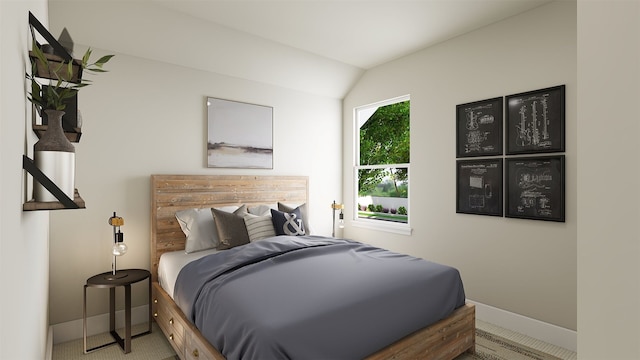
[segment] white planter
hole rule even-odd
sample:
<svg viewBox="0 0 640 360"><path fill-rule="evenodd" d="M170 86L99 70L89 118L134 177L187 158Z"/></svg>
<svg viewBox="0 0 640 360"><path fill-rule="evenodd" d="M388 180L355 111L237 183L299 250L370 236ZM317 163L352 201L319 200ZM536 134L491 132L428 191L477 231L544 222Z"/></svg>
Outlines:
<svg viewBox="0 0 640 360"><path fill-rule="evenodd" d="M75 178L75 153L70 152L52 151L36 151L34 154L34 164L71 199L74 200ZM43 186L38 181L34 181L34 197L36 202L54 202L59 200L54 196Z"/></svg>

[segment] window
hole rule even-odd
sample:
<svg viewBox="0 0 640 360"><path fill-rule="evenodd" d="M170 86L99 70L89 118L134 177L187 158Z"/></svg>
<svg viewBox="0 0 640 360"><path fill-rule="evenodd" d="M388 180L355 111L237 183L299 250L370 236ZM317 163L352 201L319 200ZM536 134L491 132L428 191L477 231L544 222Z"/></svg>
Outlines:
<svg viewBox="0 0 640 360"><path fill-rule="evenodd" d="M355 109L355 135L356 151L354 171L357 192L354 224L405 233L409 231L409 205L408 201L410 164L410 101L409 96L401 97L361 107Z"/></svg>

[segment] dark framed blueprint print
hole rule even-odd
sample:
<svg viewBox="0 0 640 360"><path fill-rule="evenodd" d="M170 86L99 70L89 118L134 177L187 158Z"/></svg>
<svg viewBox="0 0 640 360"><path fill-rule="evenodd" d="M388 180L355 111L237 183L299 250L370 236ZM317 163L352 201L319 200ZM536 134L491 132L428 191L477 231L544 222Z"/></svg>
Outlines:
<svg viewBox="0 0 640 360"><path fill-rule="evenodd" d="M458 105L456 107L457 135L456 146L456 157L490 156L503 154L503 97L496 98Z"/></svg>
<svg viewBox="0 0 640 360"><path fill-rule="evenodd" d="M506 96L506 155L554 152L565 152L565 85L558 86Z"/></svg>
<svg viewBox="0 0 640 360"><path fill-rule="evenodd" d="M556 156L506 158L505 184L506 202L505 208L506 217L565 222L565 181L564 177L565 161L565 155Z"/></svg>
<svg viewBox="0 0 640 360"><path fill-rule="evenodd" d="M498 159L456 160L457 172L456 199L456 212L460 213L484 215L497 216L503 216L503 192L502 188L503 184L503 160L499 157Z"/></svg>

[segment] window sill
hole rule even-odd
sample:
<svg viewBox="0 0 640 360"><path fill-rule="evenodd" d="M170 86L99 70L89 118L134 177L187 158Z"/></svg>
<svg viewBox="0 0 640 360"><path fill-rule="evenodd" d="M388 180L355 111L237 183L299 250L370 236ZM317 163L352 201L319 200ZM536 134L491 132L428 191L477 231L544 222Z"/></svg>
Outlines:
<svg viewBox="0 0 640 360"><path fill-rule="evenodd" d="M356 219L351 222L351 225L355 227L368 229L372 230L388 232L409 236L412 234L412 229L409 224L389 222L385 221L376 220L372 220Z"/></svg>

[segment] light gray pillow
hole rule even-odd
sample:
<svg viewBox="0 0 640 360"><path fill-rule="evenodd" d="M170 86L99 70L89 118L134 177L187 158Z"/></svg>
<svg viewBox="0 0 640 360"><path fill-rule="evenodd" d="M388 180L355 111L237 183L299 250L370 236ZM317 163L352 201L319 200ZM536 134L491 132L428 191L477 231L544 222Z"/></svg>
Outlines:
<svg viewBox="0 0 640 360"><path fill-rule="evenodd" d="M271 214L270 210L273 209L277 209L277 204L275 203L273 204L264 204L248 206L248 213L251 214L261 216L270 216Z"/></svg>
<svg viewBox="0 0 640 360"><path fill-rule="evenodd" d="M217 249L222 250L229 249L237 246L246 244L250 242L244 220L244 217L247 213L246 206L242 205L237 210L232 213L225 212L214 208L211 211L215 220L216 224L219 241Z"/></svg>
<svg viewBox="0 0 640 360"><path fill-rule="evenodd" d="M244 220L249 238L250 242L257 241L264 238L276 236L276 233L272 221L271 216L259 216L251 214L244 215Z"/></svg>
<svg viewBox="0 0 640 360"><path fill-rule="evenodd" d="M185 249L185 253L190 253L218 247L219 241L216 226L210 208L194 208L178 211L175 215L181 229L186 236ZM237 206L220 207L219 210L232 212L239 208Z"/></svg>
<svg viewBox="0 0 640 360"><path fill-rule="evenodd" d="M278 202L278 210L287 213L291 213L298 209L302 218L305 232L305 235L311 235L311 232L309 224L309 218L307 209L307 205L308 204L304 203L296 207L292 206L282 203Z"/></svg>

